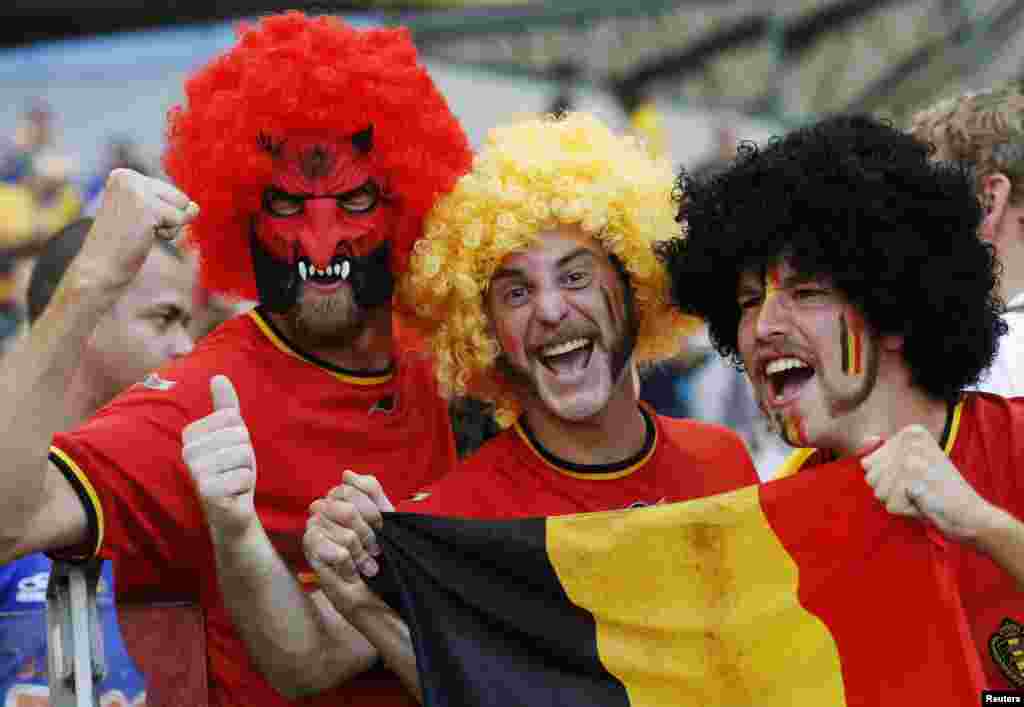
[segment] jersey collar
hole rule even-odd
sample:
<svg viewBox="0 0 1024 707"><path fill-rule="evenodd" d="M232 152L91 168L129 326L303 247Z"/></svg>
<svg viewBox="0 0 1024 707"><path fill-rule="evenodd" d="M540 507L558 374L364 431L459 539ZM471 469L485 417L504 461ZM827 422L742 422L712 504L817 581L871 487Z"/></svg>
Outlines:
<svg viewBox="0 0 1024 707"><path fill-rule="evenodd" d="M254 322L258 328L275 347L286 354L320 368L333 377L344 382L356 385L368 386L381 384L390 381L394 375L392 366L384 370L370 371L356 371L343 368L335 365L310 353L301 350L287 338L259 306L246 313Z"/></svg>
<svg viewBox="0 0 1024 707"><path fill-rule="evenodd" d="M650 459L656 450L658 438L658 430L652 414L642 402L638 406L645 422L646 434L644 444L636 454L622 461L610 464L581 464L562 459L544 447L536 437L526 420L525 416L521 416L516 420L514 427L517 433L532 453L539 457L544 464L561 474L575 478L599 481L621 479L641 469Z"/></svg>

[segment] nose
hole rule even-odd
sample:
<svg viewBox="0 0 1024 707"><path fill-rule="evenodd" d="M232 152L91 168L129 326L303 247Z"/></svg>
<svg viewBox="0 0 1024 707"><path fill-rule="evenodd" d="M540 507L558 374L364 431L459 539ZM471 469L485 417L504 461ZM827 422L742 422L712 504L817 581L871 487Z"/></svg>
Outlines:
<svg viewBox="0 0 1024 707"><path fill-rule="evenodd" d="M547 325L557 325L567 316L569 308L562 291L557 288L546 288L538 291L536 299L536 306L535 313L538 320Z"/></svg>
<svg viewBox="0 0 1024 707"><path fill-rule="evenodd" d="M306 226L300 239L304 250L316 268L325 270L335 253L338 240L343 238L343 227L340 216L340 211L334 198L309 198L305 203Z"/></svg>
<svg viewBox="0 0 1024 707"><path fill-rule="evenodd" d="M785 333L789 311L784 293L770 287L766 293L757 313L755 332L758 339L765 339Z"/></svg>

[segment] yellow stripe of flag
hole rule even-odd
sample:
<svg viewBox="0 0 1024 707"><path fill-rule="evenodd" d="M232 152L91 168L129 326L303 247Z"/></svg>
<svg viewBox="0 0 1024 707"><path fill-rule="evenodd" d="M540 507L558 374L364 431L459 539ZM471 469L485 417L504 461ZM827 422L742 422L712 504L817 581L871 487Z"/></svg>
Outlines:
<svg viewBox="0 0 1024 707"><path fill-rule="evenodd" d="M559 579L571 601L592 611L596 624L598 653L605 668L624 684L633 707L660 707L673 704L778 706L807 705L845 705L838 649L827 627L800 605L797 594L799 571L764 517L755 486L737 492L677 505L630 511L549 518L547 526L547 551Z"/></svg>

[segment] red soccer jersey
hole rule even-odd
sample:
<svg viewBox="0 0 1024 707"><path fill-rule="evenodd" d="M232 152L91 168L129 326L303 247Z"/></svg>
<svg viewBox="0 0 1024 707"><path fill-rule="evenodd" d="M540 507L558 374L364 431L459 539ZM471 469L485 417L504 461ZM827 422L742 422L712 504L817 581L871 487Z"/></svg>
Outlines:
<svg viewBox="0 0 1024 707"><path fill-rule="evenodd" d="M757 483L758 478L747 450L737 435L722 427L695 421L659 417L641 405L648 428L647 442L636 456L619 464L584 466L558 459L541 446L522 421L491 440L449 475L400 504L397 510L428 514L495 519L591 512L686 500L716 494Z"/></svg>
<svg viewBox="0 0 1024 707"><path fill-rule="evenodd" d="M964 478L982 497L1020 520L1024 518L1024 398L1007 399L989 394L967 393L951 413L942 445ZM995 689L1024 688L1024 660L1018 662L1009 651L1024 646L1024 636L1018 627L1024 626L1024 595L1011 576L986 556L963 544L951 542L949 555L973 638L978 649L989 687ZM1006 645L997 635L1004 621L1008 621L1006 632L1019 635L1018 643ZM806 457L799 469L813 466L823 456L818 454ZM1001 668L1000 661L1010 664ZM997 648L991 647L994 637Z"/></svg>
<svg viewBox="0 0 1024 707"><path fill-rule="evenodd" d="M209 378L221 372L233 381L258 459L255 507L275 548L292 571L312 590L316 583L303 555L301 543L310 504L340 482L344 468L376 475L390 495L401 498L437 479L455 466L455 451L445 402L439 397L429 360L419 353L397 354L395 370L366 375L347 372L295 349L258 309L228 322L206 337L188 357L172 362L120 396L77 431L56 435L50 455L81 496L94 531L91 551L115 562L119 599L183 598L199 602L205 610L212 704L250 707L289 704L258 673L233 626L220 596L206 523L182 454L182 427L212 412ZM391 674L377 668L339 688L302 704L415 705Z"/></svg>

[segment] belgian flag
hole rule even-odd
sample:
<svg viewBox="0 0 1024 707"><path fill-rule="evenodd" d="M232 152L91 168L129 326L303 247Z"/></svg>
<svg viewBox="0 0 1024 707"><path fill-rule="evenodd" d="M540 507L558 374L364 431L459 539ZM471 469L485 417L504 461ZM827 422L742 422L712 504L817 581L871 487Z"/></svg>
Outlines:
<svg viewBox="0 0 1024 707"><path fill-rule="evenodd" d="M978 704L982 681L980 661L970 637L941 538L919 522L889 515L871 494L857 460L837 462L761 486L685 503L583 515L492 522L389 513L380 536L384 550L382 571L371 583L402 613L411 628L426 706L436 707L586 707L695 705L701 707L792 707Z"/></svg>

